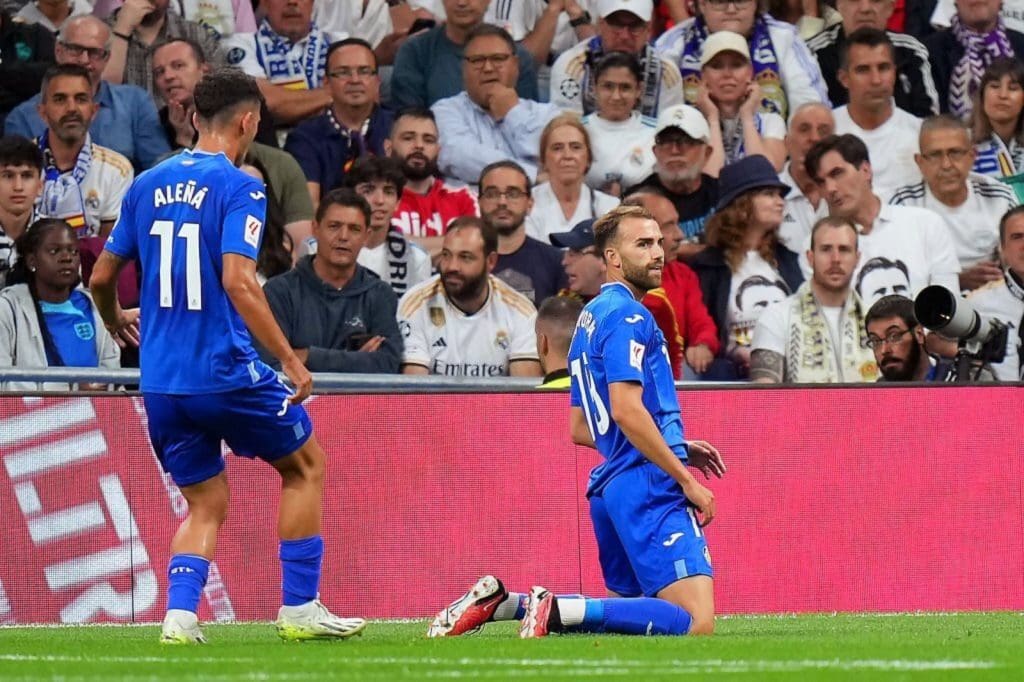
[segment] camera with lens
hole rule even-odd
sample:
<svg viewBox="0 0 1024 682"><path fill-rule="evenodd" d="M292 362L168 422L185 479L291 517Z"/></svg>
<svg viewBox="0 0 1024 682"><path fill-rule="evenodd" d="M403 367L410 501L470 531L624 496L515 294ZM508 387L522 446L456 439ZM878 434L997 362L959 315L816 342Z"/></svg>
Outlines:
<svg viewBox="0 0 1024 682"><path fill-rule="evenodd" d="M914 302L914 312L918 321L927 329L958 340L958 350L949 381L976 381L986 365L1002 362L1005 357L1008 334L1008 327L1001 321L981 316L968 301L943 286L933 285L925 288L918 294Z"/></svg>

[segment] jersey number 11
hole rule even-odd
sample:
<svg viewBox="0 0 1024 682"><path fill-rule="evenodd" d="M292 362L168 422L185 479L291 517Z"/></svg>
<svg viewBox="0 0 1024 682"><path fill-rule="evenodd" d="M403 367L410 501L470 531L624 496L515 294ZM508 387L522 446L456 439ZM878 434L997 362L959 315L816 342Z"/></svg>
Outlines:
<svg viewBox="0 0 1024 682"><path fill-rule="evenodd" d="M199 257L199 223L183 223L177 233L177 238L185 240L185 290L188 310L202 310L202 292L201 271ZM159 271L160 293L159 299L161 308L173 308L174 295L172 273L173 253L175 245L175 222L168 220L156 220L148 233L160 239Z"/></svg>

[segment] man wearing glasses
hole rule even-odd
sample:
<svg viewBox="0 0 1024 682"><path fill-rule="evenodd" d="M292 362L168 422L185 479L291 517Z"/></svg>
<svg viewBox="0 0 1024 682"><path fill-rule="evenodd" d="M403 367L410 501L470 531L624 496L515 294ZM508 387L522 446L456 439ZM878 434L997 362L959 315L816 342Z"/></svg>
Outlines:
<svg viewBox="0 0 1024 682"><path fill-rule="evenodd" d="M282 125L295 125L332 105L332 95L323 86L327 66L327 53L333 42L345 38L345 34L336 34L322 30L312 19L314 0L266 0L266 17L259 25L255 33L236 33L223 40L222 47L228 64L236 66L255 79L277 124Z"/></svg>
<svg viewBox="0 0 1024 682"><path fill-rule="evenodd" d="M289 134L285 149L297 159L306 177L310 196L315 207L323 194L342 185L346 174L356 160L366 155L385 156L384 143L389 134L393 119L391 112L378 106L380 85L374 52L368 42L358 38L348 38L331 45L327 53L326 86L323 90L330 96L330 103L324 113L300 124Z"/></svg>
<svg viewBox="0 0 1024 682"><path fill-rule="evenodd" d="M924 181L899 188L890 200L891 205L926 207L941 216L948 227L958 259L962 268L959 278L961 290L974 290L990 282L1002 279L1003 274L997 259L999 241L998 226L1001 217L1018 203L1015 193L1008 185L986 176L972 172L976 152L967 125L955 116L946 114L926 119L922 125L919 139L920 151L915 157Z"/></svg>
<svg viewBox="0 0 1024 682"><path fill-rule="evenodd" d="M683 102L682 79L678 68L671 59L658 57L649 43L653 3L649 0L599 0L598 5L598 35L583 41L563 53L552 67L550 86L550 101L565 109L590 115L596 108L593 70L603 55L612 52L625 52L636 56L643 67L643 77L640 84L642 95L638 103L639 110L646 116L657 117L660 111Z"/></svg>
<svg viewBox="0 0 1024 682"><path fill-rule="evenodd" d="M457 95L440 100L432 106L440 136L439 166L443 175L469 184L476 183L486 165L510 158L524 168L532 182L537 176L541 132L549 121L561 112L556 105L521 98L515 88L519 73L519 62L514 41L505 29L482 23L470 32L464 51L462 73L465 90Z"/></svg>
<svg viewBox="0 0 1024 682"><path fill-rule="evenodd" d="M869 309L865 319L868 346L873 352L881 377L878 381L893 382L944 381L949 367L934 364L925 348L925 331L918 322L914 314L914 304L911 299L898 295L889 295L880 299Z"/></svg>
<svg viewBox="0 0 1024 682"><path fill-rule="evenodd" d="M704 223L711 214L718 200L718 179L703 172L703 167L712 153L709 125L703 115L695 108L682 103L664 111L658 120L654 140L655 172L635 187L628 190L628 194L645 187L654 188L671 200L679 215L679 225L684 238L678 252L678 258L685 261L703 250Z"/></svg>
<svg viewBox="0 0 1024 682"><path fill-rule="evenodd" d="M170 148L161 132L157 111L151 97L145 90L133 85L113 85L100 78L109 58L111 35L109 27L98 19L90 15L72 17L66 21L56 43L55 56L57 64L74 64L82 66L88 71L95 101L98 108L89 130L93 142L113 150L130 160L136 172L143 170L154 164L158 158L169 152ZM30 138L38 137L47 127L38 112L39 93L14 109L6 120L5 133L19 135Z"/></svg>

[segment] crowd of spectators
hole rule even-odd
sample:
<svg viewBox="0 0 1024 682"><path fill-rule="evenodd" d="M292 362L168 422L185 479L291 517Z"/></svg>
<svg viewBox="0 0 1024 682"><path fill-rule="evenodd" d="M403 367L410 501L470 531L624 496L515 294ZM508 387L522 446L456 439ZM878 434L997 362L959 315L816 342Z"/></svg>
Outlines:
<svg viewBox="0 0 1024 682"><path fill-rule="evenodd" d="M662 285L642 298L662 330L677 379L815 383L941 380L957 351L957 341L923 329L914 316L912 299L927 285L944 285L1008 327L1005 358L982 376L1019 381L1024 359L1024 139L1024 35L1019 13L993 0L182 0L0 0L0 366L132 366L136 354L118 348L96 316L87 287L90 268L119 215L121 199L136 176L194 143L194 86L211 68L234 67L255 78L265 100L258 131L241 168L265 184L268 211L257 269L274 316L311 371L529 377L565 386L564 354L574 319L605 282L605 263L594 247L593 221L621 202L644 207L661 227L665 260ZM128 267L117 286L124 303L138 302L138 271Z"/></svg>

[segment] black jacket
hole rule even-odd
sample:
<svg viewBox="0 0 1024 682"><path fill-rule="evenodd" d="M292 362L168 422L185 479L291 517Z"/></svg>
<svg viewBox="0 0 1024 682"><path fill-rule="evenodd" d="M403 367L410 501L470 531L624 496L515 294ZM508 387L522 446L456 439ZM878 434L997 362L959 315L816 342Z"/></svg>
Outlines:
<svg viewBox="0 0 1024 682"><path fill-rule="evenodd" d="M340 291L319 278L312 266L313 256L306 256L299 261L293 270L268 280L264 291L276 320L293 348L309 349L307 368L312 372L397 373L403 348L402 338L397 325L397 298L391 287L372 272L358 264L353 279ZM357 349L371 336L387 337L379 349L372 352L362 352ZM275 368L280 364L262 348L258 349L263 360Z"/></svg>
<svg viewBox="0 0 1024 682"><path fill-rule="evenodd" d="M938 112L938 93L930 71L928 50L921 42L909 35L886 31L894 45L897 71L897 80L894 93L895 102L898 107L916 116L924 118ZM846 41L842 24L837 24L808 39L807 45L817 59L828 88L828 96L834 108L849 103L849 91L839 82L838 75L841 50Z"/></svg>
<svg viewBox="0 0 1024 682"><path fill-rule="evenodd" d="M939 95L940 108L942 113L950 112L949 101L949 83L953 70L964 54L964 49L955 38L949 29L933 33L924 39L924 43L930 52L932 73ZM1018 60L1024 57L1024 34L1008 29L1006 33L1012 48Z"/></svg>
<svg viewBox="0 0 1024 682"><path fill-rule="evenodd" d="M43 75L47 69L54 64L54 36L44 28L36 24L27 24L20 21L14 21L8 12L0 12L0 130L7 115L15 106L39 93Z"/></svg>
<svg viewBox="0 0 1024 682"><path fill-rule="evenodd" d="M728 347L728 338L729 330L726 320L728 312L728 301L732 284L732 272L721 249L716 247L709 247L696 255L688 263L698 276L704 302L719 331L720 349L720 356L724 356ZM805 280L799 265L798 255L778 244L775 252L779 273L793 294Z"/></svg>

